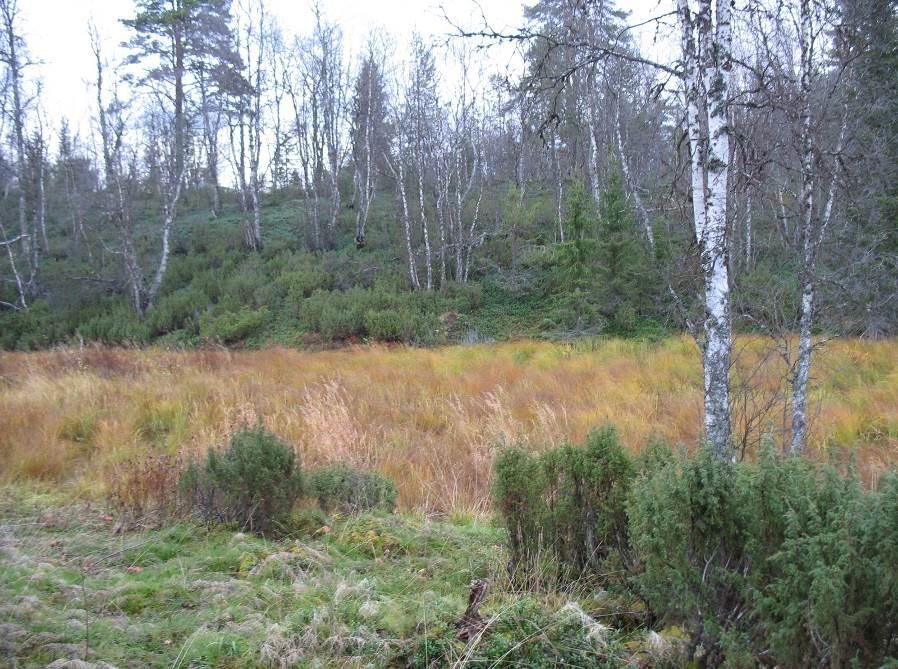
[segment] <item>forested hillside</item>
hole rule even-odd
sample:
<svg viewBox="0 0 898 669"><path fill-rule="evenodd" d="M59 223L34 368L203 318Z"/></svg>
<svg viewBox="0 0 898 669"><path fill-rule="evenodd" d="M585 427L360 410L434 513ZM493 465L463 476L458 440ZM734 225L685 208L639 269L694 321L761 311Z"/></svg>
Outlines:
<svg viewBox="0 0 898 669"><path fill-rule="evenodd" d="M262 1L231 7L227 0L139 0L137 14L120 17L132 34L125 62L110 59L108 41L94 28L76 27L95 51L95 71L82 73L96 99L89 128L50 122L41 101L39 25L24 39L16 0L2 0L4 62L0 287L0 346L24 350L74 342L314 346L367 339L426 344L519 336L634 335L700 329L708 307L709 239L693 217L697 196L708 202L708 221L723 221L715 276L728 284L732 327L778 335L799 331L882 336L896 331L898 89L895 4L884 0L745 4L732 15L732 58L725 63L726 95L715 103L708 48L701 46L702 15L693 15L693 47L641 50L625 14L608 3L543 0L526 9L527 25L505 34L474 18L446 28L453 39L415 37L409 45L371 37L369 44L348 44L321 4L309 29L278 25ZM661 44L677 45L676 17L660 10L651 25ZM480 46L514 45L521 64L502 70ZM729 172L719 193L722 160Z"/></svg>

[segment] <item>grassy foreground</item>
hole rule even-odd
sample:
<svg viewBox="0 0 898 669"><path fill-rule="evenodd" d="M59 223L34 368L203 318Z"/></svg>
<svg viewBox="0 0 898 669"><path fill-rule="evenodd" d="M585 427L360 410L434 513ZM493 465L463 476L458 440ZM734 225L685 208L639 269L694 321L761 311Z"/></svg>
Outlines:
<svg viewBox="0 0 898 669"><path fill-rule="evenodd" d="M581 666L651 666L680 643L675 636L648 632L639 609L607 593L516 593L503 585L505 557L501 530L473 519L436 522L419 515L337 517L331 526L310 524L294 537L271 541L238 532L187 525L137 532L115 532L113 519L99 508L21 485L0 490L0 666L105 669L112 667L306 667ZM489 620L490 634L468 643L458 640L454 623L464 613L471 581L486 578L491 586L482 613Z"/></svg>
<svg viewBox="0 0 898 669"><path fill-rule="evenodd" d="M692 447L698 439L702 402L700 360L694 344L684 336L656 342L583 340L572 344L529 342L431 349L371 346L313 353L284 349L237 352L220 350L184 352L95 348L0 354L0 477L6 480L37 479L70 483L78 493L101 494L131 460L152 453L195 455L224 442L239 427L261 421L284 440L296 446L306 466L338 461L378 470L397 482L401 510L479 512L485 508L490 482L490 468L496 443L518 442L536 449L583 437L590 428L608 422L616 424L624 444L637 451L655 435ZM813 385L811 447L821 457L847 448L857 455L862 477L874 486L880 473L898 458L898 342L832 341L816 354ZM783 364L762 338L738 339L734 391L737 438L750 420L781 436L786 419L783 402ZM756 390L742 391L744 379Z"/></svg>

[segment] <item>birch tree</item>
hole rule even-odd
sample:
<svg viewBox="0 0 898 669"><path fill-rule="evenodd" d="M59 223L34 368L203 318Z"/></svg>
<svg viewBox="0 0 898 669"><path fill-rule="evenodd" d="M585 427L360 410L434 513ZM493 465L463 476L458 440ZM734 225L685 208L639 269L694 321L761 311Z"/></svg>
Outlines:
<svg viewBox="0 0 898 669"><path fill-rule="evenodd" d="M317 247L333 247L341 201L339 174L345 160L346 108L346 74L343 59L342 33L338 26L326 20L320 5L313 6L315 23L311 34L296 40L294 47L295 77L284 83L293 111L298 157L302 172L304 193L307 201L307 217L311 220L314 242Z"/></svg>
<svg viewBox="0 0 898 669"><path fill-rule="evenodd" d="M392 106L389 116L392 124L397 130L391 148L383 152L383 159L393 179L403 233L409 278L409 284L412 290L419 290L421 286L413 242L412 224L408 192L406 181L407 175L406 165L411 159L412 150L411 145L409 110L407 105L396 105Z"/></svg>
<svg viewBox="0 0 898 669"><path fill-rule="evenodd" d="M144 272L136 250L131 214L132 191L129 187L131 180L126 178L123 157L125 138L124 106L115 94L111 103L107 105L105 98L106 88L106 63L102 54L100 37L94 26L89 26L89 34L96 65L96 117L100 140L100 146L104 179L104 215L116 233L116 246L107 249L121 259L125 278L126 288L132 308L142 318L147 307L144 291Z"/></svg>
<svg viewBox="0 0 898 669"><path fill-rule="evenodd" d="M677 13L681 37L682 57L682 75L690 158L694 233L699 249L704 291L704 312L703 331L699 341L703 359L704 399L704 425L707 439L715 455L722 459L730 458L730 435L729 376L731 353L730 283L728 267L728 183L730 156L730 128L728 116L730 74L732 67L731 0L718 0L712 12L712 0L698 0L694 11L689 0L677 0Z"/></svg>
<svg viewBox="0 0 898 669"><path fill-rule="evenodd" d="M387 95L384 81L382 59L376 53L373 45L369 44L367 52L363 59L355 82L352 104L351 138L356 217L355 244L360 248L365 245L366 228L372 202L377 193L379 167L382 163L383 152L388 149L390 129L387 117Z"/></svg>
<svg viewBox="0 0 898 669"><path fill-rule="evenodd" d="M840 162L845 146L848 123L847 104L843 102L840 107L838 138L830 153L832 163L827 185L821 151L823 143L820 132L827 109L819 104L815 114L815 92L820 76L820 53L824 48L829 19L835 12L835 8L824 0L799 0L798 15L800 53L798 106L799 110L798 134L801 153L801 179L799 202L800 227L799 232L801 262L799 278L801 292L797 358L792 380L792 437L790 447L791 453L801 453L807 445L808 419L808 389L812 354L814 349L813 332L815 317L818 260L821 247L831 223L840 173ZM849 76L843 69L841 73L843 81ZM844 47L840 44L836 44L836 50Z"/></svg>
<svg viewBox="0 0 898 669"><path fill-rule="evenodd" d="M428 216L427 195L430 190L426 183L430 179L434 153L433 141L439 109L439 102L436 89L436 70L432 50L426 46L420 36L415 35L412 44L412 60L409 81L405 94L405 119L409 125L408 134L413 154L416 183L418 220L424 243L424 258L426 277L425 288L430 291L434 286L433 259Z"/></svg>
<svg viewBox="0 0 898 669"><path fill-rule="evenodd" d="M251 251L260 251L263 247L260 200L262 185L261 163L262 147L265 140L264 116L265 112L263 101L269 83L270 73L265 61L271 60L269 19L262 1L244 9L241 18L237 44L242 53L242 71L232 74L230 86L229 131L233 170L237 177L243 220L242 224L244 245Z"/></svg>
<svg viewBox="0 0 898 669"><path fill-rule="evenodd" d="M211 55L221 55L230 43L229 18L229 2L225 0L138 0L136 16L121 22L133 32L128 45L132 50L129 64L151 63L140 80L170 118L166 121L171 137L165 148L164 173L161 180L162 218L160 229L161 247L157 266L145 295L145 307L151 306L158 294L167 271L171 247L172 228L177 214L186 175L190 106L188 96L192 73Z"/></svg>

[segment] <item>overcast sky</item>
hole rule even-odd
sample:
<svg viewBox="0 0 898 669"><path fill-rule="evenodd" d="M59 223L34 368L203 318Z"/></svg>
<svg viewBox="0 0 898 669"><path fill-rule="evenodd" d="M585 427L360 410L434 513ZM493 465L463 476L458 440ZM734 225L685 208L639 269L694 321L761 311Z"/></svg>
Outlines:
<svg viewBox="0 0 898 669"><path fill-rule="evenodd" d="M87 34L87 22L93 19L103 39L105 54L111 61L120 60L124 53L120 45L129 35L118 19L134 15L133 0L19 0L22 13L22 30L32 58L40 64L29 73L29 78L38 74L43 83L42 106L54 124L63 116L84 129L91 112L95 93L91 89L94 67ZM479 25L480 5L494 28L504 29L519 26L522 21L522 3L518 0L485 0L479 5L472 0L322 0L321 4L328 19L343 27L346 48L350 55L360 53L370 33L381 36L390 35L401 57L411 33L416 31L434 40L443 37L451 30L440 7L443 3L451 17L460 24ZM286 36L308 33L312 25L311 3L300 0L266 0L266 7L275 15ZM632 12L631 21L637 22L666 11L670 0L630 0L619 2L619 6ZM508 50L491 52L491 67L505 67L510 57ZM644 49L652 49L652 35L644 30L639 36Z"/></svg>

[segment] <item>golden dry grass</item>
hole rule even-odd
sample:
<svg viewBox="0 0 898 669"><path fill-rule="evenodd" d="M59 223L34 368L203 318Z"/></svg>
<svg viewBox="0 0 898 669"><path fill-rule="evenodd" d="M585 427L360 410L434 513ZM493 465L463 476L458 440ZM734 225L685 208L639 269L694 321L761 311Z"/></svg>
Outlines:
<svg viewBox="0 0 898 669"><path fill-rule="evenodd" d="M536 448L582 438L590 428L608 422L616 425L625 444L637 451L655 434L692 447L699 438L702 404L700 362L695 345L685 337L654 343L615 341L566 345L532 342L425 350L376 346L312 353L281 349L249 352L95 349L0 354L0 464L4 480L28 477L68 481L85 490L103 491L105 473L137 453L195 453L222 443L239 426L259 420L298 449L306 465L341 460L380 470L398 482L403 508L479 511L486 503L494 446L515 441ZM898 459L898 343L845 340L828 343L815 357L812 448L817 456L846 447L857 453L865 479L874 485L881 471ZM781 386L782 362L774 356L751 379L751 394L736 392L739 407L771 405L762 417L765 431L783 428L783 403L770 400ZM736 377L744 378L764 360L769 346L763 339L739 339ZM758 411L739 409L736 433L741 435L743 418Z"/></svg>

